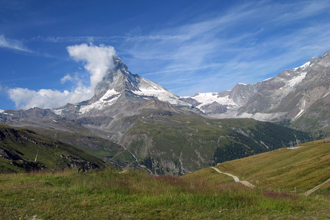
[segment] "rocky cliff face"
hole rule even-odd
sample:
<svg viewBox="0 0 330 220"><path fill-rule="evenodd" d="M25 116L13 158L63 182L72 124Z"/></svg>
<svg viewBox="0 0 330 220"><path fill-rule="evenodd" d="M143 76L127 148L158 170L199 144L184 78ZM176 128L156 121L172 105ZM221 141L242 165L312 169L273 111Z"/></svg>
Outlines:
<svg viewBox="0 0 330 220"><path fill-rule="evenodd" d="M257 82L259 83L251 84L244 84L240 83L238 84L231 90L229 94L229 98L233 100L239 106L243 106L256 94L263 83L264 82Z"/></svg>
<svg viewBox="0 0 330 220"><path fill-rule="evenodd" d="M300 67L284 71L279 74L275 77L262 84L255 95L247 102L247 104L240 108L237 115L240 117L251 117L257 119L263 118L263 120L273 121L289 120L293 122L301 118L303 119L306 112L318 101L323 99L329 94L330 76L330 51L319 57L311 59L307 63Z"/></svg>

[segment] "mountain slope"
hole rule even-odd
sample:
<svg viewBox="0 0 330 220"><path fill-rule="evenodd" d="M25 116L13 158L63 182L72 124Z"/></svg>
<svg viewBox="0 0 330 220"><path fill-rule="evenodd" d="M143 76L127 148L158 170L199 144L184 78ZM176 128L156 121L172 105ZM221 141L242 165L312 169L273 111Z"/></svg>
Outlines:
<svg viewBox="0 0 330 220"><path fill-rule="evenodd" d="M106 75L103 79L97 86L95 90L95 94L91 99L74 105L70 104L52 111L57 115L77 122L85 127L89 128L95 133L105 138L111 139L118 142L123 134L136 122L132 119L131 121L123 121L122 119L128 116L137 115L144 109L151 109L166 110L176 112L183 112L179 107L190 109L191 105L180 100L178 96L170 92L158 84L129 72L127 66L117 57L113 57L115 65L115 69L109 69Z"/></svg>
<svg viewBox="0 0 330 220"><path fill-rule="evenodd" d="M295 68L283 71L274 77L254 84L247 85L242 83L238 84L230 91L226 91L219 93L211 93L203 94L203 99L200 94L191 97L184 97L183 99L202 111L209 116L217 118L226 118L230 117L239 118L252 118L263 121L275 121L273 122L285 121L294 128L306 131L315 130L315 126L308 123L311 117L311 111L313 111L313 118L314 122L320 124L320 129L330 130L328 124L328 117L324 117L324 108L320 106L320 110L315 108L321 104L315 104L321 101L323 106L329 103L327 97L330 92L330 50L321 56L313 58L300 67ZM317 115L316 111L322 112ZM298 119L300 123L295 123Z"/></svg>
<svg viewBox="0 0 330 220"><path fill-rule="evenodd" d="M71 132L62 131L58 130L42 129L34 127L29 127L29 129L43 135L53 139L57 140L75 147L101 159L105 162L117 166L124 167L131 164L135 162L135 160L129 152L122 147L122 146L111 141L92 134L77 133Z"/></svg>
<svg viewBox="0 0 330 220"><path fill-rule="evenodd" d="M67 144L46 137L38 134L30 130L20 128L16 128L9 126L0 124L0 172L16 172L38 170L44 169L53 170L60 170L69 167L76 167L79 169L85 170L97 168L101 168L105 166L103 161Z"/></svg>
<svg viewBox="0 0 330 220"><path fill-rule="evenodd" d="M243 106L257 93L259 88L265 82L259 82L254 84L248 84L238 83L232 90L228 91L224 91L217 93L198 93L192 97L181 97L181 101L182 100L189 103L194 107L200 110L207 115L216 118L229 118L236 117L238 110Z"/></svg>
<svg viewBox="0 0 330 220"><path fill-rule="evenodd" d="M246 180L262 188L271 188L275 190L283 190L283 189L292 191L296 188L297 192L304 193L308 190L324 182L330 178L330 168L329 164L330 158L330 148L329 139L325 140L322 140L301 144L295 147L277 149L273 151L252 156L236 160L221 163L216 166L219 170L233 174L237 176L242 180ZM209 168L187 175L187 178L194 178L194 176L203 176L203 178L207 179L209 175L213 175L213 170L210 174ZM329 193L329 184L323 186L318 193ZM221 183L222 176L221 174L218 179ZM227 177L223 180L227 182Z"/></svg>
<svg viewBox="0 0 330 220"><path fill-rule="evenodd" d="M242 108L239 111L239 115L244 114L255 114L258 112L272 115L274 113L282 113L283 118L294 120L302 116L303 112L312 104L317 100L327 94L329 88L330 64L330 52L328 52L317 58L313 58L301 67L288 70L282 72L275 77L266 81L259 89L255 96Z"/></svg>
<svg viewBox="0 0 330 220"><path fill-rule="evenodd" d="M220 119L222 120L209 119L193 114L180 114L169 112L149 111L145 111L123 137L120 143L134 154L138 161L154 172L160 174L169 173L175 175L180 175L221 162L276 149L285 146L289 146L298 139L302 141L310 140L310 137L305 133L297 131L274 124L270 123L260 122L250 119Z"/></svg>

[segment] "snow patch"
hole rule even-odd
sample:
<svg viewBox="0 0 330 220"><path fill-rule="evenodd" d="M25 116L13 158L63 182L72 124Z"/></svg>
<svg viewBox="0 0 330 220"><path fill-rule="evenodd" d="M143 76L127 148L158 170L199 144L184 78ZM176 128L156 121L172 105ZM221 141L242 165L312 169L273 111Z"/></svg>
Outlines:
<svg viewBox="0 0 330 220"><path fill-rule="evenodd" d="M61 116L62 114L63 109L52 109L53 112L57 115Z"/></svg>
<svg viewBox="0 0 330 220"><path fill-rule="evenodd" d="M138 91L133 91L136 95L145 96L155 97L159 99L160 101L169 102L170 104L177 105L191 106L191 105L187 103L180 100L178 96L174 94L167 90L163 87L158 84L144 78L141 78L141 80L138 85L139 89Z"/></svg>
<svg viewBox="0 0 330 220"><path fill-rule="evenodd" d="M263 82L268 81L274 78L275 77L271 77L266 79L262 81L260 82Z"/></svg>
<svg viewBox="0 0 330 220"><path fill-rule="evenodd" d="M211 104L214 102L218 103L222 105L226 105L229 108L236 108L238 105L233 100L229 98L229 95L222 97L219 96L218 93L199 93L192 97L191 97L200 103L202 103L195 107L199 108L201 111L206 112L202 109L201 108L206 105Z"/></svg>
<svg viewBox="0 0 330 220"><path fill-rule="evenodd" d="M253 114L249 113L244 113L236 117L241 118L252 118L259 121L269 121L274 119L279 118L287 113L285 112L280 112L276 113L257 113Z"/></svg>
<svg viewBox="0 0 330 220"><path fill-rule="evenodd" d="M5 111L1 109L0 108L0 113L3 113Z"/></svg>
<svg viewBox="0 0 330 220"><path fill-rule="evenodd" d="M291 87L293 87L301 82L302 82L302 81L306 76L307 72L302 72L301 74L293 78L287 82L287 86L288 85Z"/></svg>
<svg viewBox="0 0 330 220"><path fill-rule="evenodd" d="M299 69L300 68L302 70L306 69L308 66L311 66L311 62L309 61L307 62L301 66L299 67L293 68L294 71L295 69L295 71Z"/></svg>
<svg viewBox="0 0 330 220"><path fill-rule="evenodd" d="M108 90L99 100L89 105L83 106L81 107L79 112L82 114L88 112L93 109L101 110L103 107L112 105L119 97L119 93L112 89L113 90ZM111 98L113 96L114 96L116 97ZM118 95L116 96L114 95ZM110 101L109 99L110 98Z"/></svg>

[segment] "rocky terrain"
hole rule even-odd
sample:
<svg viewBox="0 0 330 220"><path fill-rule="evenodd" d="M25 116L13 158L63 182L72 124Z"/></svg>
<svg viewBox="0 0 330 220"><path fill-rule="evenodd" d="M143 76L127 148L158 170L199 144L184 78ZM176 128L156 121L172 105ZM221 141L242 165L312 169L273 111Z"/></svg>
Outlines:
<svg viewBox="0 0 330 220"><path fill-rule="evenodd" d="M283 71L274 77L257 83L248 85L240 83L235 86L231 91L226 91L218 93L211 93L197 94L192 97L185 97L183 99L202 111L209 116L216 118L225 118L229 117L240 118L252 118L263 121L281 122L286 125L300 130L317 132L321 130L329 132L329 114L326 107L329 102L330 68L330 50L319 57L311 59L303 65L299 67Z"/></svg>

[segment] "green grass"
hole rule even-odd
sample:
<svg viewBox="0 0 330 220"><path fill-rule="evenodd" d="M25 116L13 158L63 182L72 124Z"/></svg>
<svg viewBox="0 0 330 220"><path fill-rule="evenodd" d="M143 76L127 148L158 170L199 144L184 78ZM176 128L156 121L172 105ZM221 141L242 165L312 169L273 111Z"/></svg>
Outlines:
<svg viewBox="0 0 330 220"><path fill-rule="evenodd" d="M308 197L296 195L286 192L274 192L267 190L252 190L237 183L231 183L228 178L218 182L215 176L208 179L198 178L190 178L167 176L150 176L139 171L130 171L120 174L116 169L110 169L86 173L77 173L70 169L62 172L46 173L0 174L0 219L30 219L34 216L43 219L303 219L317 218L321 219L330 218L330 203L328 199L321 196L315 197ZM212 172L208 174L216 174Z"/></svg>
<svg viewBox="0 0 330 220"><path fill-rule="evenodd" d="M217 165L216 167L222 171L234 174L240 178L248 181L263 188L271 188L280 191L284 190L289 191L293 191L295 187L298 193L302 193L320 184L330 178L330 143L323 143L330 141L329 139L325 140L323 139L318 141L301 144L302 147L295 149L290 149L284 148L265 153L263 153L249 157L225 162ZM330 196L329 183L321 188L323 195ZM192 178L198 175L198 172L190 174ZM203 174L204 178L210 175L206 173ZM199 173L205 172L203 169ZM208 168L204 170L210 170Z"/></svg>
<svg viewBox="0 0 330 220"><path fill-rule="evenodd" d="M104 168L105 164L102 160L91 155L82 150L76 148L72 146L36 133L28 129L13 127L5 125L0 125L0 147L2 154L0 158L0 173L15 172L20 172L44 169L55 170L60 170L70 166L82 167L84 166L89 162L96 166L94 167ZM37 151L38 153L37 161L35 161Z"/></svg>
<svg viewBox="0 0 330 220"><path fill-rule="evenodd" d="M67 132L58 130L43 129L32 127L28 128L38 133L46 136L51 138L73 146L86 152L94 156L99 158L108 163L115 163L120 165L124 165L128 163L134 162L134 158L125 150L119 145L111 141L92 134Z"/></svg>

